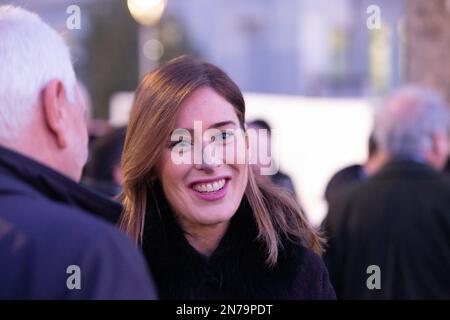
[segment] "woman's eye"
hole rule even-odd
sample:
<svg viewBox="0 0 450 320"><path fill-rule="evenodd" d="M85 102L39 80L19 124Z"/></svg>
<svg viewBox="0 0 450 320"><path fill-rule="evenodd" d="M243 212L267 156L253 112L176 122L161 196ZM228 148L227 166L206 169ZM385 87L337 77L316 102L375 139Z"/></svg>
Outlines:
<svg viewBox="0 0 450 320"><path fill-rule="evenodd" d="M217 135L212 137L212 140L216 142L220 142L225 143L229 141L230 141L234 134L232 132L226 131L225 132L221 132L221 133Z"/></svg>
<svg viewBox="0 0 450 320"><path fill-rule="evenodd" d="M171 149L177 148L175 149L179 150L185 150L191 148L192 144L191 144L190 140L186 139L181 139L178 141L172 142L170 146Z"/></svg>

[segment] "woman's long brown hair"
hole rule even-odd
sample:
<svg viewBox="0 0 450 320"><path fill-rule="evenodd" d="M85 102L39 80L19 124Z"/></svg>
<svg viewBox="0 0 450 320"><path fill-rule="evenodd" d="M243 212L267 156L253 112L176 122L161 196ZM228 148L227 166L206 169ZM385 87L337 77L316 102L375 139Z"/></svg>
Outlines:
<svg viewBox="0 0 450 320"><path fill-rule="evenodd" d="M207 86L213 89L234 107L241 126L244 129L245 117L245 103L241 92L237 86L222 70L215 66L188 56L182 56L164 64L147 75L137 88L128 126L122 159L122 166L124 173L123 192L120 197L125 205L120 221L120 228L132 237L136 242L141 243L147 206L147 199L152 187L152 182L156 179L155 166L175 126L175 122L180 106L186 97L201 86ZM317 231L312 228L296 202L292 197L274 186L259 182L252 170L248 170L248 182L245 194L252 211L259 230L258 239L264 243L267 251L267 262L271 267L277 263L279 249L282 245L281 238L286 238L310 248L320 255L322 251L322 240Z"/></svg>

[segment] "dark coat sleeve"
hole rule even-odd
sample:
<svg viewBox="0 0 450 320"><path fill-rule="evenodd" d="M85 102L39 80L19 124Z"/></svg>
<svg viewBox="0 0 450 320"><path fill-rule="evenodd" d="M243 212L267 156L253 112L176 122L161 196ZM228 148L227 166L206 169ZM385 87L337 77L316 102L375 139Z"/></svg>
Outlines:
<svg viewBox="0 0 450 320"><path fill-rule="evenodd" d="M155 289L143 258L132 241L114 227L81 212L56 205L40 206L12 199L13 206L11 210L5 210L0 218L0 299L115 299L156 299ZM77 272L68 270L74 266L79 268L80 289L69 285ZM34 211L27 212L23 206L34 207Z"/></svg>
<svg viewBox="0 0 450 320"><path fill-rule="evenodd" d="M139 300L150 299L157 299L156 290L147 268L145 261L133 243L127 237L114 233L110 233L96 240L86 248L82 252L79 260L82 277L82 286L81 290L74 290L68 293L68 298L97 299L135 299Z"/></svg>

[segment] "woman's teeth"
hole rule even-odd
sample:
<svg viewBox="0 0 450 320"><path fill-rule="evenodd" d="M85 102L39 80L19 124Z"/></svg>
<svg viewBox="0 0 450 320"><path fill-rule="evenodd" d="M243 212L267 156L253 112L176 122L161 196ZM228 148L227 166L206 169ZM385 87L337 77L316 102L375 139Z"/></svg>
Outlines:
<svg viewBox="0 0 450 320"><path fill-rule="evenodd" d="M214 192L219 190L223 188L225 184L225 179L221 179L211 183L201 183L193 185L192 187L195 191L204 193L207 192Z"/></svg>

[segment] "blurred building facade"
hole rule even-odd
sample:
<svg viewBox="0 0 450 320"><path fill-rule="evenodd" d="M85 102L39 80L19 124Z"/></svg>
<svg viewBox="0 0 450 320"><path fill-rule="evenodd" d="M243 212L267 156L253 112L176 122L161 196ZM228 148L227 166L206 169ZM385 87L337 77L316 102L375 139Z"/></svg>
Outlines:
<svg viewBox="0 0 450 320"><path fill-rule="evenodd" d="M406 81L413 81L433 86L445 94L450 102L450 61L445 55L450 49L450 0L288 0L284 1L270 0L167 0L167 7L159 24L152 27L139 26L130 16L124 0L0 0L1 4L19 5L38 13L51 25L63 33L71 47L77 73L93 94L94 117L108 117L109 98L115 91L134 90L140 77L158 64L181 54L192 54L217 64L227 71L244 91L251 92L330 97L353 97L382 94ZM69 5L78 5L81 9L82 28L69 31L66 25ZM379 7L380 28L370 29L366 24L373 14L368 8ZM140 41L141 34L151 34L154 39L148 43Z"/></svg>
<svg viewBox="0 0 450 320"><path fill-rule="evenodd" d="M380 93L400 83L403 79L403 57L404 48L402 39L404 7L404 1L374 0L291 0L287 1L267 0L214 0L169 0L167 14L175 16L183 26L193 47L197 48L202 57L223 67L245 91L318 96L357 96ZM366 23L369 16L366 9L373 4L380 8L381 30L369 30Z"/></svg>

